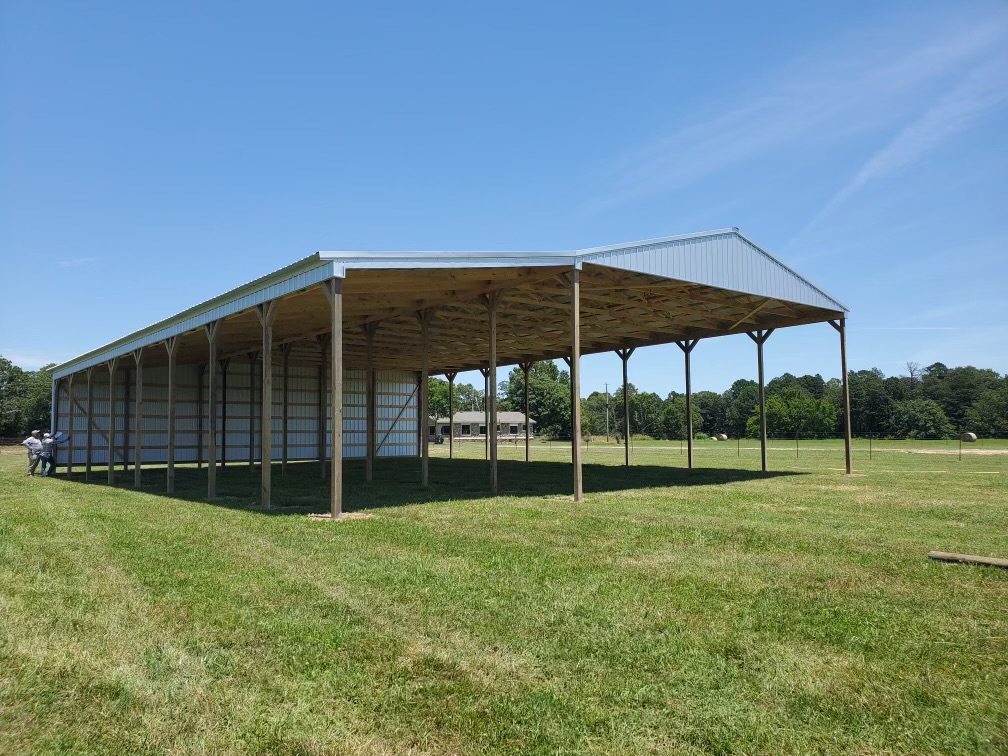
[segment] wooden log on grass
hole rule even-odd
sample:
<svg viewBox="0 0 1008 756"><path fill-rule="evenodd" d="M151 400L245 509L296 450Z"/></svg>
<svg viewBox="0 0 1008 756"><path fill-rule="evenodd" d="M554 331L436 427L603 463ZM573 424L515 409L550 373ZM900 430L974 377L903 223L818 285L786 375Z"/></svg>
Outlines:
<svg viewBox="0 0 1008 756"><path fill-rule="evenodd" d="M935 551L930 551L927 557L938 561L999 567L1004 569L1008 569L1008 559L945 552Z"/></svg>

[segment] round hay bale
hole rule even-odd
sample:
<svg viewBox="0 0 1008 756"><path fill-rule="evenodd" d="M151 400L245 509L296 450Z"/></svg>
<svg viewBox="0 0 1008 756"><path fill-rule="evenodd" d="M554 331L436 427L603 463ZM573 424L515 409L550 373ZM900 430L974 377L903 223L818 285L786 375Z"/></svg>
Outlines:
<svg viewBox="0 0 1008 756"><path fill-rule="evenodd" d="M727 435L723 433L719 433L716 437L718 441L725 441L729 440Z"/></svg>
<svg viewBox="0 0 1008 756"><path fill-rule="evenodd" d="M977 442L977 435L972 432L965 432L960 435L959 440L963 442Z"/></svg>

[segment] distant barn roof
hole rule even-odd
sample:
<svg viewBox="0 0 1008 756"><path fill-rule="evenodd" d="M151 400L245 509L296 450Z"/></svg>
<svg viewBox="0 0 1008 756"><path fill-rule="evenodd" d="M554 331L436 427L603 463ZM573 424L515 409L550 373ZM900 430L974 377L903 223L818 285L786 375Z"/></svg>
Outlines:
<svg viewBox="0 0 1008 756"><path fill-rule="evenodd" d="M485 413L481 411L460 411L453 414L453 423L474 424L485 422ZM525 413L514 411L497 411L497 423L525 423ZM436 421L437 424L443 424L448 422L447 417L439 417ZM528 423L535 426L536 422L533 418Z"/></svg>

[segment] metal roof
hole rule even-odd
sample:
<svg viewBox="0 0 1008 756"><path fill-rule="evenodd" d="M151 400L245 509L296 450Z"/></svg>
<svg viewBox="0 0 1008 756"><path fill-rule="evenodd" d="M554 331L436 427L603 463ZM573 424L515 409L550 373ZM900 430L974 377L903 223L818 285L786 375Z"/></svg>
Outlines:
<svg viewBox="0 0 1008 756"><path fill-rule="evenodd" d="M453 423L460 423L469 424L480 423L484 421L486 416L483 411L459 411L453 414ZM498 424L503 423L525 423L525 414L517 411L498 411L496 414ZM447 417L437 417L436 424L448 423ZM533 419L528 422L533 425L537 422Z"/></svg>
<svg viewBox="0 0 1008 756"><path fill-rule="evenodd" d="M304 290L332 277L345 277L348 270L530 267L539 266L569 266L580 269L584 262L816 307L837 312L846 312L848 308L776 259L734 228L579 250L531 252L509 251L420 251L414 252L322 251L55 367L54 375L57 379L175 336L281 296Z"/></svg>

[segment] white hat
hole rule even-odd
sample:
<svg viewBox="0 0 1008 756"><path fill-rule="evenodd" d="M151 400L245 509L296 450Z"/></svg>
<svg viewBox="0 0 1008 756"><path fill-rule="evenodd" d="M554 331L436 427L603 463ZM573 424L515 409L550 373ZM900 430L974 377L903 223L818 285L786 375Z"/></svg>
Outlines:
<svg viewBox="0 0 1008 756"><path fill-rule="evenodd" d="M48 433L44 433L43 436L45 438L50 438L51 436L51 434L47 432Z"/></svg>

